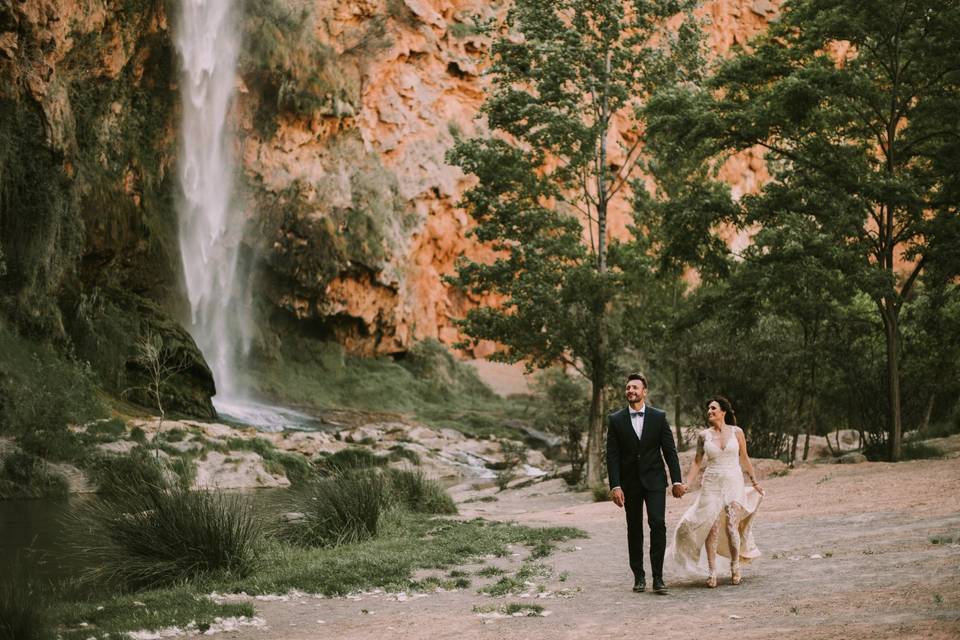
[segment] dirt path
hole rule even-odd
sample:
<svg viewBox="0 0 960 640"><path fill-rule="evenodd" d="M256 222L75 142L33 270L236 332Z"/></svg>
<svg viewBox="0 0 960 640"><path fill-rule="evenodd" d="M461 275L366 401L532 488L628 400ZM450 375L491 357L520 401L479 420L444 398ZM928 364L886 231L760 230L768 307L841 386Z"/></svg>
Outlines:
<svg viewBox="0 0 960 640"><path fill-rule="evenodd" d="M669 580L672 595L633 594L626 559L625 526L621 512L610 503L590 503L586 495L565 493L557 483L547 483L506 494L498 502L463 504L462 514L534 524L569 525L586 529L591 538L567 543L545 561L555 570L550 578L542 579L548 594L493 598L476 593L480 578L468 590L401 597L394 594L363 594L350 598L320 599L305 597L255 603L259 614L266 620L267 629L247 629L219 636L244 640L455 638L552 638L656 637L662 640L702 637L725 639L780 638L817 639L960 638L960 459L952 459L894 464L814 465L763 482L768 493L754 531L764 556L745 569L744 583L734 588L726 578L716 590ZM473 609L517 602L543 605L546 617L487 617ZM668 501L669 530L696 495Z"/></svg>

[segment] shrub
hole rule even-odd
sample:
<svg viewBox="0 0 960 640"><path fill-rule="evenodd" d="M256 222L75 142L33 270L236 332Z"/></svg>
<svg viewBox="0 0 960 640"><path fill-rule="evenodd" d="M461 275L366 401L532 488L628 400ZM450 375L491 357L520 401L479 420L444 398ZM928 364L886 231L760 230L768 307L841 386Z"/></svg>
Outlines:
<svg viewBox="0 0 960 640"><path fill-rule="evenodd" d="M326 478L312 485L294 501L292 510L305 514L303 518L290 524L284 535L294 543L304 546L329 547L361 541L376 536L386 496L384 478L376 469L361 469Z"/></svg>
<svg viewBox="0 0 960 640"><path fill-rule="evenodd" d="M597 484L592 487L591 491L594 502L602 502L611 500L610 494L608 488L603 484Z"/></svg>
<svg viewBox="0 0 960 640"><path fill-rule="evenodd" d="M69 493L69 484L63 475L52 470L44 461L32 454L21 451L15 451L4 458L0 464L0 499L21 498L62 497Z"/></svg>
<svg viewBox="0 0 960 640"><path fill-rule="evenodd" d="M337 474L357 470L385 466L388 462L387 458L378 456L368 449L357 447L350 447L333 453L318 461L317 465L321 470L331 474Z"/></svg>
<svg viewBox="0 0 960 640"><path fill-rule="evenodd" d="M96 561L84 576L84 580L131 588L151 588L209 575L245 576L255 568L263 549L263 531L248 500L241 495L190 490L179 487L167 488L154 487L144 491L119 492L109 498L85 503L74 516L80 529L89 532L89 541L81 544L81 550Z"/></svg>
<svg viewBox="0 0 960 640"><path fill-rule="evenodd" d="M941 457L943 453L938 447L923 441L908 441L903 443L901 450L901 460L915 460L937 458Z"/></svg>
<svg viewBox="0 0 960 640"><path fill-rule="evenodd" d="M119 496L134 492L166 487L164 468L153 453L141 446L135 448L127 455L102 454L92 458L88 464L87 469L96 485L99 494L107 496Z"/></svg>
<svg viewBox="0 0 960 640"><path fill-rule="evenodd" d="M9 571L0 572L0 640L45 640L54 638L48 615L50 599L46 588L32 578L28 570L18 557Z"/></svg>
<svg viewBox="0 0 960 640"><path fill-rule="evenodd" d="M76 433L65 428L36 430L28 432L18 438L18 444L25 451L38 457L53 461L72 462L82 460L85 455L85 448L81 439Z"/></svg>
<svg viewBox="0 0 960 640"><path fill-rule="evenodd" d="M441 514L457 514L457 508L454 502L447 492L438 482L426 478L422 472L405 470L391 469L387 471L388 493L390 503L401 505L410 511L418 513Z"/></svg>
<svg viewBox="0 0 960 640"><path fill-rule="evenodd" d="M414 465L421 465L420 455L415 451L398 444L391 447L387 459L391 462L407 461Z"/></svg>
<svg viewBox="0 0 960 640"><path fill-rule="evenodd" d="M102 438L105 437L113 439L118 438L126 434L126 423L120 418L115 417L105 420L97 421L88 425L86 429L86 433L92 436L98 436L101 441L109 441Z"/></svg>

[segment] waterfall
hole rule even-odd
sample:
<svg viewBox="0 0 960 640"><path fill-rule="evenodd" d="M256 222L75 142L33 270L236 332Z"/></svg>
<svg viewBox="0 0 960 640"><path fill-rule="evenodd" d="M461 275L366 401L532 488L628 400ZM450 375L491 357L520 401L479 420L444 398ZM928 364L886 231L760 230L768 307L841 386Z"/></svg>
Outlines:
<svg viewBox="0 0 960 640"><path fill-rule="evenodd" d="M180 86L182 106L179 169L179 244L191 314L189 330L211 368L217 388L217 406L223 401L244 397L236 377L237 365L249 346L250 326L246 301L245 280L239 273L238 257L243 225L242 215L234 206L233 163L228 113L233 98L239 42L233 0L180 0L180 11L175 27L174 39L180 60Z"/></svg>

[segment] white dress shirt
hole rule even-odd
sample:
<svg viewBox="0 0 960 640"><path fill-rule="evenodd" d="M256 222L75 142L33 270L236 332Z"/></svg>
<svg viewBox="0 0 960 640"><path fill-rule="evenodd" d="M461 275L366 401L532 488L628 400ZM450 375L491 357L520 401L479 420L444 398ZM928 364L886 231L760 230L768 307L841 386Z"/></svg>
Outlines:
<svg viewBox="0 0 960 640"><path fill-rule="evenodd" d="M631 408L629 409L630 413L630 417L633 429L639 440L642 434L644 421L645 416L639 414L645 414L645 404L635 411Z"/></svg>

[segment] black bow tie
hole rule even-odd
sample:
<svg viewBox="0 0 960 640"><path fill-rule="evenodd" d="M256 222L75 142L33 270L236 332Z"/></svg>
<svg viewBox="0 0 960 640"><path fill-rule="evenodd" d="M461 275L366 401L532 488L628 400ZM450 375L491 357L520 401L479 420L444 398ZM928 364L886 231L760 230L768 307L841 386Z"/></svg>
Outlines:
<svg viewBox="0 0 960 640"><path fill-rule="evenodd" d="M631 417L637 416L642 417L644 416L644 411L632 411L631 409L630 414Z"/></svg>

